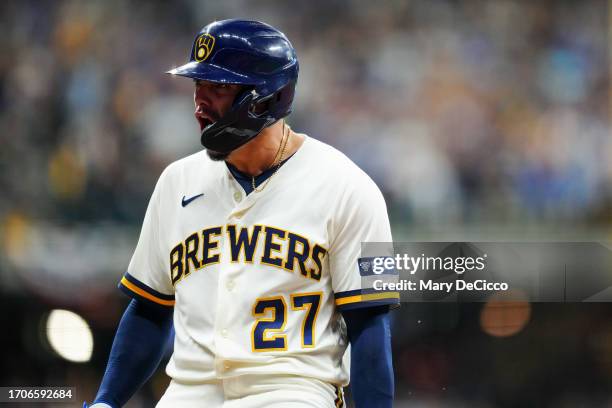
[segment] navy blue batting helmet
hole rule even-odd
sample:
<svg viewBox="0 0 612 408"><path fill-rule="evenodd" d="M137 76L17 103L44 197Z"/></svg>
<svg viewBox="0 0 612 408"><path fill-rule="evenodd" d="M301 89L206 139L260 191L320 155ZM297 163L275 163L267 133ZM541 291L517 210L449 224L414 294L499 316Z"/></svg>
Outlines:
<svg viewBox="0 0 612 408"><path fill-rule="evenodd" d="M171 70L168 73L205 81L243 85L244 89L237 95L230 110L220 119L204 128L201 137L202 144L208 149L221 153L228 153L250 141L265 128L291 113L299 67L295 50L285 35L270 25L255 21L232 19L214 22L205 26L195 38L191 52L190 60L187 64Z"/></svg>

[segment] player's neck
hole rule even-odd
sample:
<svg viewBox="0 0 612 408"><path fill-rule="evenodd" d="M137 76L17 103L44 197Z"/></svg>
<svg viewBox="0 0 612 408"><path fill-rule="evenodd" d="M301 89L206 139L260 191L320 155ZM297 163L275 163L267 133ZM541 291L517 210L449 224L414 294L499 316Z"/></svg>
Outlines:
<svg viewBox="0 0 612 408"><path fill-rule="evenodd" d="M252 176L256 176L262 173L273 165L283 138L284 127L282 120L271 126L266 128L257 136L245 145L236 150L229 155L227 161L243 173ZM287 137L289 137L285 150L283 160L291 156L301 145L303 141L303 136L294 133L287 127Z"/></svg>

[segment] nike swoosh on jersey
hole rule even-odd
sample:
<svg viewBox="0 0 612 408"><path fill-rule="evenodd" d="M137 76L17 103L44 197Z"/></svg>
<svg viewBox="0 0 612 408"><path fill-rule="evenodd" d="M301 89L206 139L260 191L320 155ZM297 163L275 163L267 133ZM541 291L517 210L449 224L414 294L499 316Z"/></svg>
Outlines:
<svg viewBox="0 0 612 408"><path fill-rule="evenodd" d="M196 195L187 199L185 198L187 197L183 196L181 204L182 204L182 207L185 207L190 203L196 199L204 195L203 193Z"/></svg>

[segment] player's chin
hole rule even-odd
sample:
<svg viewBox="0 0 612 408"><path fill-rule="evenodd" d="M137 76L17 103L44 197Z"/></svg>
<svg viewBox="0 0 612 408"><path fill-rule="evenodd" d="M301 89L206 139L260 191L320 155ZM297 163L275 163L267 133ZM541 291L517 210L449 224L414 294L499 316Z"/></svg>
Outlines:
<svg viewBox="0 0 612 408"><path fill-rule="evenodd" d="M211 149L207 149L207 154L211 160L216 161L222 161L226 159L229 155L231 153L222 153L210 150Z"/></svg>

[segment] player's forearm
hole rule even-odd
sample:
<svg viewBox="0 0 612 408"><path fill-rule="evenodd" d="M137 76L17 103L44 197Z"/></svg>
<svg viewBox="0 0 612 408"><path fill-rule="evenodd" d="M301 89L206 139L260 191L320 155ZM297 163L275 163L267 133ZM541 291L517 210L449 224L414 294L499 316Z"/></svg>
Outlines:
<svg viewBox="0 0 612 408"><path fill-rule="evenodd" d="M94 402L104 402L114 407L119 407L126 403L129 399L155 371L163 355L172 326L172 308L164 309L148 305L141 301L132 300L124 313L116 333L105 373L100 388Z"/></svg>
<svg viewBox="0 0 612 408"><path fill-rule="evenodd" d="M394 382L391 352L390 319L386 307L381 308L351 310L343 313L347 325L349 337L351 344L351 388L354 402L357 408L388 408L392 407L394 392Z"/></svg>

